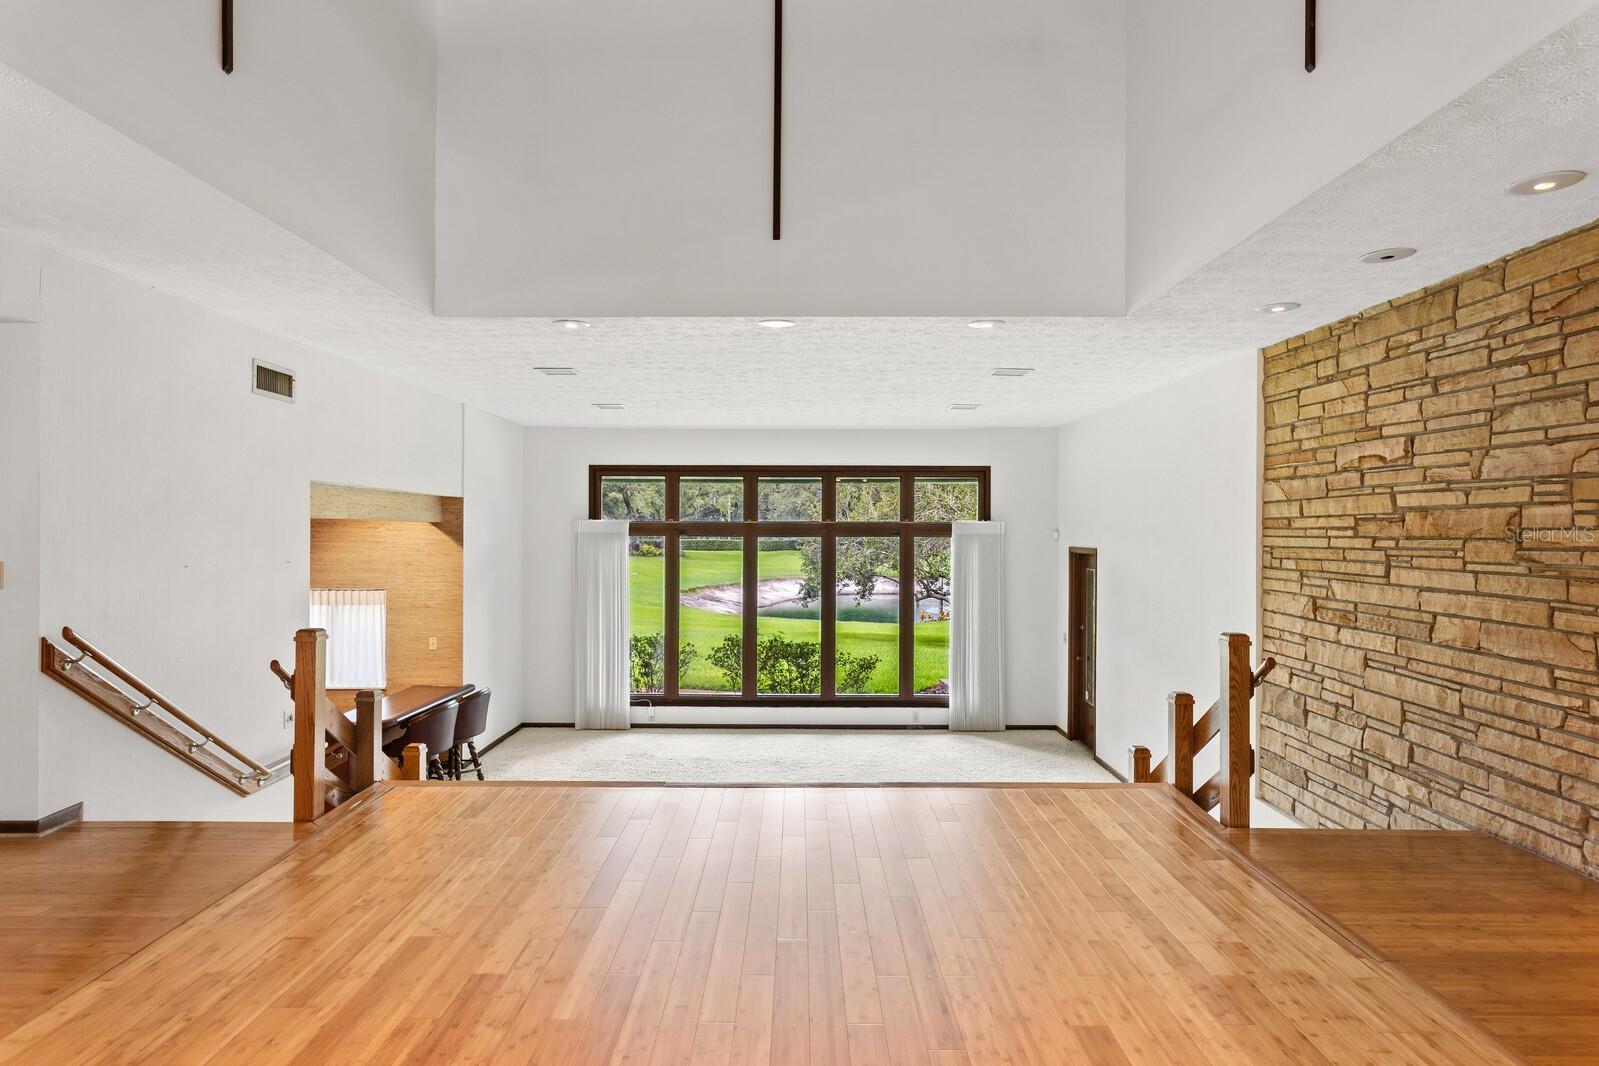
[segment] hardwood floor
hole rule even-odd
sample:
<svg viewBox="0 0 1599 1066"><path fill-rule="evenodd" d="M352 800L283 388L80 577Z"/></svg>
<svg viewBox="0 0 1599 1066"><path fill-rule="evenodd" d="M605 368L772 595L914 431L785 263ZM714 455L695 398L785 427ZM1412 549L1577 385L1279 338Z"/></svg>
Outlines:
<svg viewBox="0 0 1599 1066"><path fill-rule="evenodd" d="M0 1034L6 1033L68 992L113 967L278 860L296 839L297 828L285 823L207 823L191 824L81 823L41 837L0 835Z"/></svg>
<svg viewBox="0 0 1599 1066"><path fill-rule="evenodd" d="M982 788L719 789L401 784L343 813L269 870L0 1041L0 1062L77 1062L1026 1063L1166 1061L1189 1064L1503 1063L1515 1060L1433 996L1341 938L1253 872L1169 790L1154 786Z"/></svg>
<svg viewBox="0 0 1599 1066"><path fill-rule="evenodd" d="M1232 841L1274 875L1403 970L1431 988L1532 1063L1560 1066L1599 1063L1599 884L1481 834L1437 831L1342 831L1251 830L1231 832Z"/></svg>

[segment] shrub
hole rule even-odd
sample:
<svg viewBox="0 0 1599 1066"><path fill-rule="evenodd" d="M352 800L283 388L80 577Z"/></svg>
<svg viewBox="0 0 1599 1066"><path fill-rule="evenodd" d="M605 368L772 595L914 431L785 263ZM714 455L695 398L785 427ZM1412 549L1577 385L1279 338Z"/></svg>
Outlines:
<svg viewBox="0 0 1599 1066"><path fill-rule="evenodd" d="M664 690L664 635L659 633L630 636L630 658L632 691L636 693L657 693ZM686 673L698 657L698 648L691 644L685 644L679 650L680 671Z"/></svg>
<svg viewBox="0 0 1599 1066"><path fill-rule="evenodd" d="M739 691L742 687L742 655L740 634L729 634L709 653L708 658L711 664L721 671L731 689Z"/></svg>
<svg viewBox="0 0 1599 1066"><path fill-rule="evenodd" d="M820 691L821 662L819 645L813 642L791 640L779 634L771 634L759 640L756 648L758 691L769 694L814 694ZM840 693L863 693L880 662L880 656L858 655L839 651L836 660L836 687ZM732 634L725 637L709 654L709 661L722 673L729 689L742 689L742 643L740 634ZM692 646L685 646L684 653L688 652Z"/></svg>
<svg viewBox="0 0 1599 1066"><path fill-rule="evenodd" d="M661 692L664 686L664 636L660 632L646 635L633 635L630 639L630 652L632 692Z"/></svg>
<svg viewBox="0 0 1599 1066"><path fill-rule="evenodd" d="M860 693L864 692L880 661L880 657L875 655L855 655L841 651L837 653L835 682L837 691L843 693Z"/></svg>

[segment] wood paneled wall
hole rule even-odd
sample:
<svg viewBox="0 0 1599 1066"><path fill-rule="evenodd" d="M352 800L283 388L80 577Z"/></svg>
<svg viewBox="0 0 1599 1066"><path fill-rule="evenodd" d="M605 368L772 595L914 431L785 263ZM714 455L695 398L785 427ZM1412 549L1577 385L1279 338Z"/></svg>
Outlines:
<svg viewBox="0 0 1599 1066"><path fill-rule="evenodd" d="M311 587L387 589L387 648L389 692L417 684L461 684L463 679L463 558L459 523L330 519L311 520ZM330 696L341 708L353 707L353 692L331 690ZM438 650L428 650L429 637L438 639Z"/></svg>
<svg viewBox="0 0 1599 1066"><path fill-rule="evenodd" d="M1266 349L1262 652L1280 661L1262 700L1260 782L1262 796L1314 826L1476 827L1599 877L1599 422L1599 223Z"/></svg>

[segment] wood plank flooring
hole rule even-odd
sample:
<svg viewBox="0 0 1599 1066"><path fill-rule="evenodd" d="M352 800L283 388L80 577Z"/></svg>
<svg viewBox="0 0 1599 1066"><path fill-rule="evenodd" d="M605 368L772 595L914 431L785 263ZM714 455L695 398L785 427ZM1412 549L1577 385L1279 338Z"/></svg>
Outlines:
<svg viewBox="0 0 1599 1066"><path fill-rule="evenodd" d="M1599 884L1483 834L1441 831L1231 830L1230 839L1274 876L1533 1063L1550 1066L1599 1063Z"/></svg>
<svg viewBox="0 0 1599 1066"><path fill-rule="evenodd" d="M419 1062L526 1063L1175 1063L1194 1064L1504 1063L1516 1060L1429 993L1358 950L1252 871L1163 787L728 789L429 784L393 786L308 839L263 874L0 1041L0 1063Z"/></svg>
<svg viewBox="0 0 1599 1066"><path fill-rule="evenodd" d="M302 831L287 823L82 823L42 836L0 835L0 1034L5 1034L69 991L111 968L278 860Z"/></svg>

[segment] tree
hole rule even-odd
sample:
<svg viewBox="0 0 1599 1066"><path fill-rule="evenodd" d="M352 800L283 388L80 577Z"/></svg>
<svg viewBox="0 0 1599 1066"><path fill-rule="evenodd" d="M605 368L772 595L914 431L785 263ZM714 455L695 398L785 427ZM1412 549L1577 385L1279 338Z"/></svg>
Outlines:
<svg viewBox="0 0 1599 1066"><path fill-rule="evenodd" d="M841 479L836 482L835 499L836 518L840 521L897 521L900 516L900 483L897 478L877 479Z"/></svg>
<svg viewBox="0 0 1599 1066"><path fill-rule="evenodd" d="M873 598L879 578L899 579L897 542L894 538L874 537L841 537L836 540L835 575L837 593L852 592L857 605ZM800 599L807 605L821 597L821 543L819 539L807 540L802 550L802 581Z"/></svg>
<svg viewBox="0 0 1599 1066"><path fill-rule="evenodd" d="M898 542L896 538L876 537L860 538L841 538L837 541L836 564L836 576L839 593L845 592L852 585L855 602L860 605L873 597L879 578L899 579Z"/></svg>
<svg viewBox="0 0 1599 1066"><path fill-rule="evenodd" d="M916 520L926 522L976 520L979 516L977 480L968 478L952 479L921 478L917 480L914 500Z"/></svg>
<svg viewBox="0 0 1599 1066"><path fill-rule="evenodd" d="M697 479L684 478L680 484L680 518L685 521L737 521L743 519L743 483L741 479Z"/></svg>
<svg viewBox="0 0 1599 1066"><path fill-rule="evenodd" d="M938 602L941 614L949 609L951 588L950 540L942 537L917 538L914 551L915 563L914 586L917 604L929 599Z"/></svg>
<svg viewBox="0 0 1599 1066"><path fill-rule="evenodd" d="M758 482L758 506L760 520L791 521L819 521L821 517L821 485L818 479L803 479L761 478Z"/></svg>
<svg viewBox="0 0 1599 1066"><path fill-rule="evenodd" d="M625 478L605 478L602 482L602 515L607 518L622 519L659 520L665 517L664 494L664 480L656 478L629 479Z"/></svg>

